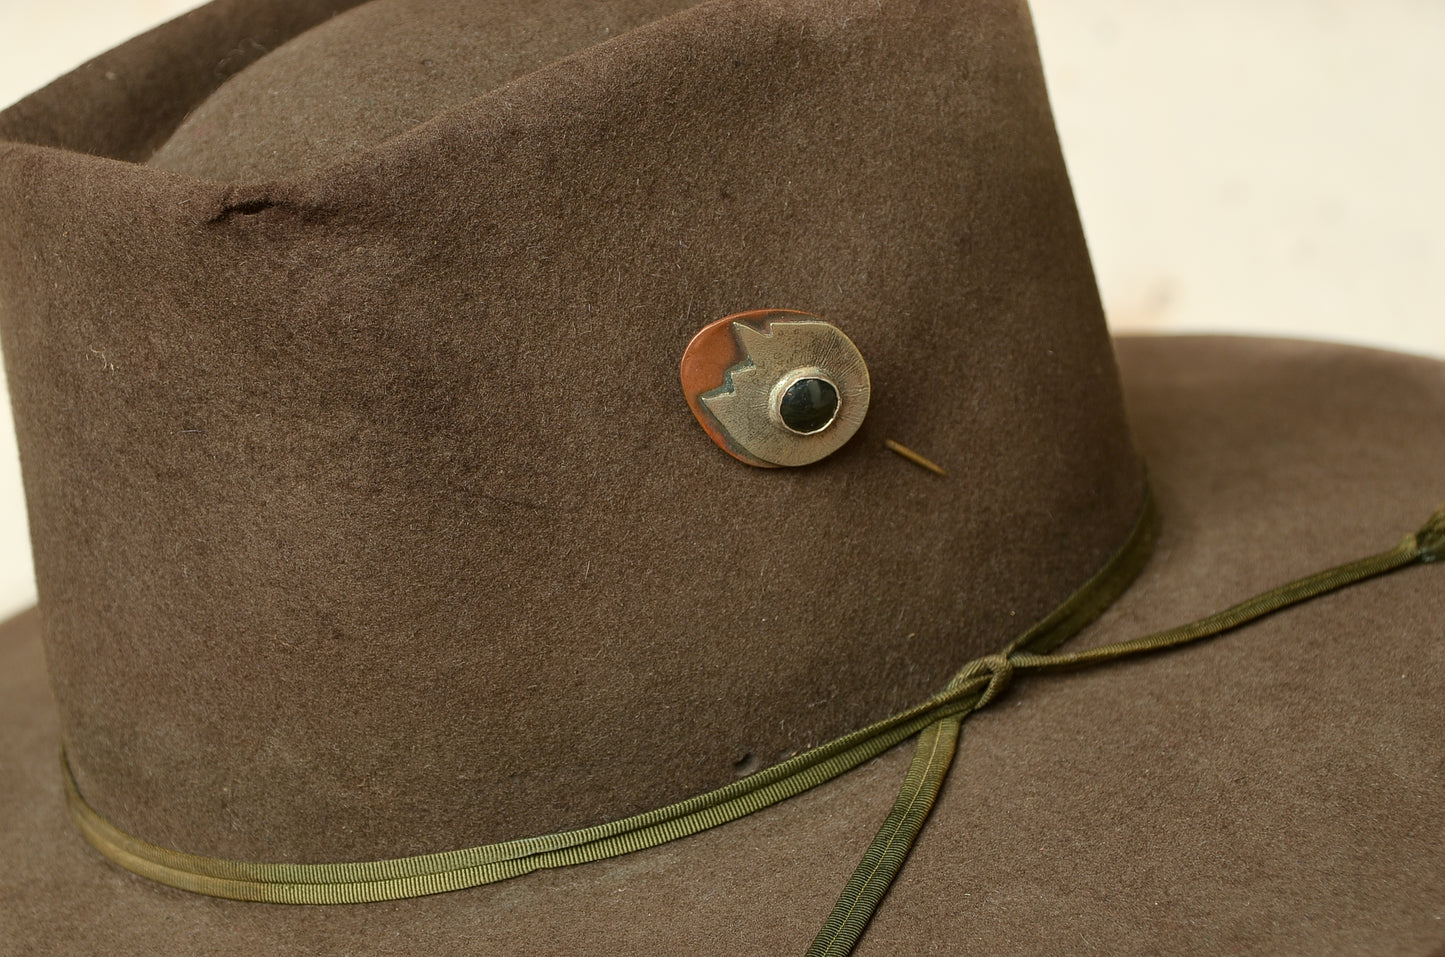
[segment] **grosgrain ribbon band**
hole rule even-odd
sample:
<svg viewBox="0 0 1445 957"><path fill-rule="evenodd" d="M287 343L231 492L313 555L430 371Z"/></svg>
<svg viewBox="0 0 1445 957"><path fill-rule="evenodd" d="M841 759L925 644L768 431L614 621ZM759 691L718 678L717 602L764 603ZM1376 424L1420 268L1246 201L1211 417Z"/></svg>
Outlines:
<svg viewBox="0 0 1445 957"><path fill-rule="evenodd" d="M1105 567L1054 612L1000 652L968 663L942 692L916 706L717 790L616 822L544 836L427 855L378 861L325 864L251 863L194 855L149 844L114 827L84 801L62 754L68 808L86 839L110 860L134 872L173 887L229 899L298 904L360 903L414 897L474 887L545 869L594 861L642 850L735 820L818 786L913 737L920 738L899 798L808 953L813 957L849 955L901 867L935 801L951 762L964 717L995 700L1016 673L1073 669L1172 648L1217 635L1291 605L1400 568L1445 557L1445 508L1395 549L1286 584L1203 620L1138 639L1070 654L1050 653L1114 602L1139 573L1150 554L1158 515L1148 497L1126 544Z"/></svg>
<svg viewBox="0 0 1445 957"><path fill-rule="evenodd" d="M944 718L976 708L982 688L954 684L920 704L723 787L668 806L603 825L525 839L425 855L379 861L324 864L253 863L202 856L157 846L120 830L86 803L63 754L62 763L69 810L86 840L121 867L169 886L223 898L273 903L314 904L360 903L407 898L475 887L544 869L594 861L645 849L735 820L821 785L917 735ZM1091 620L1128 588L1151 554L1158 515L1151 496L1147 495L1139 516L1123 546L1100 571L1047 618L1009 646L1043 650L1056 646Z"/></svg>
<svg viewBox="0 0 1445 957"><path fill-rule="evenodd" d="M949 686L981 689L972 709L944 716L922 734L898 799L809 950L806 957L844 957L852 953L874 913L901 869L935 801L952 762L964 717L994 701L1017 673L1072 670L1176 648L1213 637L1283 609L1342 588L1413 565L1431 563L1445 557L1445 508L1440 508L1418 532L1405 538L1393 549L1285 584L1195 622L1135 639L1068 654L1041 653L1029 634L1011 646L1014 650L973 661L955 677Z"/></svg>

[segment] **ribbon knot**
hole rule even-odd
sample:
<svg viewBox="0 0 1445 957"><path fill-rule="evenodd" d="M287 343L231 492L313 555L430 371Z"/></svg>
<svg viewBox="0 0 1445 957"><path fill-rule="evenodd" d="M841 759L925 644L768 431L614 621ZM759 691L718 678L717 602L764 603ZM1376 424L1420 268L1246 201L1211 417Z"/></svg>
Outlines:
<svg viewBox="0 0 1445 957"><path fill-rule="evenodd" d="M1445 559L1445 506L1442 506L1420 530L1413 537L1422 563L1429 563Z"/></svg>
<svg viewBox="0 0 1445 957"><path fill-rule="evenodd" d="M987 682L978 700L971 710L977 710L986 707L1002 694L1011 682L1015 672L1015 666L1009 654L998 653L973 660L958 673L950 683L950 691L970 684L987 675Z"/></svg>

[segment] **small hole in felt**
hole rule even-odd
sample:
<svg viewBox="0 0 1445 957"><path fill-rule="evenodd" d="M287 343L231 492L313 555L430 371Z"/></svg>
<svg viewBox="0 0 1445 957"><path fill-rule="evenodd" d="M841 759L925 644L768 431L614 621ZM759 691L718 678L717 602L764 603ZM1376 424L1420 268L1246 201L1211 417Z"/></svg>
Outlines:
<svg viewBox="0 0 1445 957"><path fill-rule="evenodd" d="M282 205L278 201L262 196L258 197L225 201L211 218L211 223L222 223L230 220L234 217L250 217Z"/></svg>
<svg viewBox="0 0 1445 957"><path fill-rule="evenodd" d="M275 206L274 202L263 199L257 199L234 204L228 207L226 212L230 214L251 215L260 213Z"/></svg>
<svg viewBox="0 0 1445 957"><path fill-rule="evenodd" d="M734 772L739 778L748 776L756 772L759 768L761 763L757 757L753 752L746 752L739 759L734 762Z"/></svg>

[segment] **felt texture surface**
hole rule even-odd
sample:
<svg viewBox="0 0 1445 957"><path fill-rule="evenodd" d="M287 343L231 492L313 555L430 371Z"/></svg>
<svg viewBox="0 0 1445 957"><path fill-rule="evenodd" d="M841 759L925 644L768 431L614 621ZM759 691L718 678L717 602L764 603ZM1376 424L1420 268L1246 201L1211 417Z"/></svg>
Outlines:
<svg viewBox="0 0 1445 957"><path fill-rule="evenodd" d="M908 865L864 939L859 954L989 953L1427 955L1445 946L1445 811L1440 802L1445 689L1440 567L1418 567L1320 599L1193 648L1100 671L1022 682L966 725L958 759ZM639 854L438 897L375 905L317 908L238 904L167 889L109 865L86 846L65 817L56 757L59 727L45 684L38 619L32 612L0 630L0 839L9 866L0 874L5 939L20 953L223 954L243 948L274 954L801 954L895 796L908 754L897 750L815 791L730 825ZM1137 584L1074 647L1124 639L1206 613L1286 580L1387 547L1420 524L1440 497L1445 448L1425 438L1445 431L1445 364L1314 343L1199 338L1119 342L1131 413L1166 518L1155 557Z"/></svg>
<svg viewBox="0 0 1445 957"><path fill-rule="evenodd" d="M153 166L215 180L262 181L328 165L353 157L442 113L562 58L696 4L698 0L550 0L546 2L437 3L433 0L373 0L297 36L231 79L197 107L148 161Z"/></svg>
<svg viewBox="0 0 1445 957"><path fill-rule="evenodd" d="M282 3L256 3L251 0L216 0L98 57L0 114L0 141L13 139L31 144L138 162L147 159L170 135L197 103L226 81L278 45L359 2L355 0L292 0Z"/></svg>
<svg viewBox="0 0 1445 957"><path fill-rule="evenodd" d="M445 850L598 823L695 795L922 699L966 659L996 648L1079 586L1119 545L1139 512L1143 483L1024 5L1012 2L876 4L875 0L721 0L671 12L675 5L402 4L377 1L303 31L331 8L275 2L209 8L126 46L0 116L0 328L13 400L34 544L43 633L65 740L82 794L115 824L152 842L214 856L306 862L363 859ZM764 306L803 309L831 320L863 350L874 388L868 420L847 448L806 470L752 470L716 449L691 417L677 381L678 357L696 329L724 315ZM265 28L271 53L226 81L200 67ZM942 480L884 450L892 437L948 468ZM162 140L155 167L128 163Z"/></svg>

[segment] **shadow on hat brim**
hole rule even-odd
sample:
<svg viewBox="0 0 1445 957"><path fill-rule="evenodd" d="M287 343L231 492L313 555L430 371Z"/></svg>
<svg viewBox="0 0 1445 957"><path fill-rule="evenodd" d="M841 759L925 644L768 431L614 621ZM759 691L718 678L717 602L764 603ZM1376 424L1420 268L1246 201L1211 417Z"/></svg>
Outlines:
<svg viewBox="0 0 1445 957"><path fill-rule="evenodd" d="M1441 802L1445 722L1445 571L1423 566L1360 585L1182 651L1080 674L1021 680L996 706L967 721L958 758L921 840L859 948L859 954L1183 953L1424 954L1445 944L1445 802ZM902 748L803 796L709 832L628 856L429 898L370 905L293 907L221 901L156 885L109 864L83 842L63 807L56 714L45 681L36 613L11 621L0 634L0 901L0 940L19 954L722 954L803 952L891 804L909 757ZM1445 492L1445 363L1323 344L1221 338L1120 340L1118 349L1138 439L1149 461L1165 524L1155 557L1137 584L1074 647L1119 640L1203 615L1284 581L1389 547L1421 523Z"/></svg>

